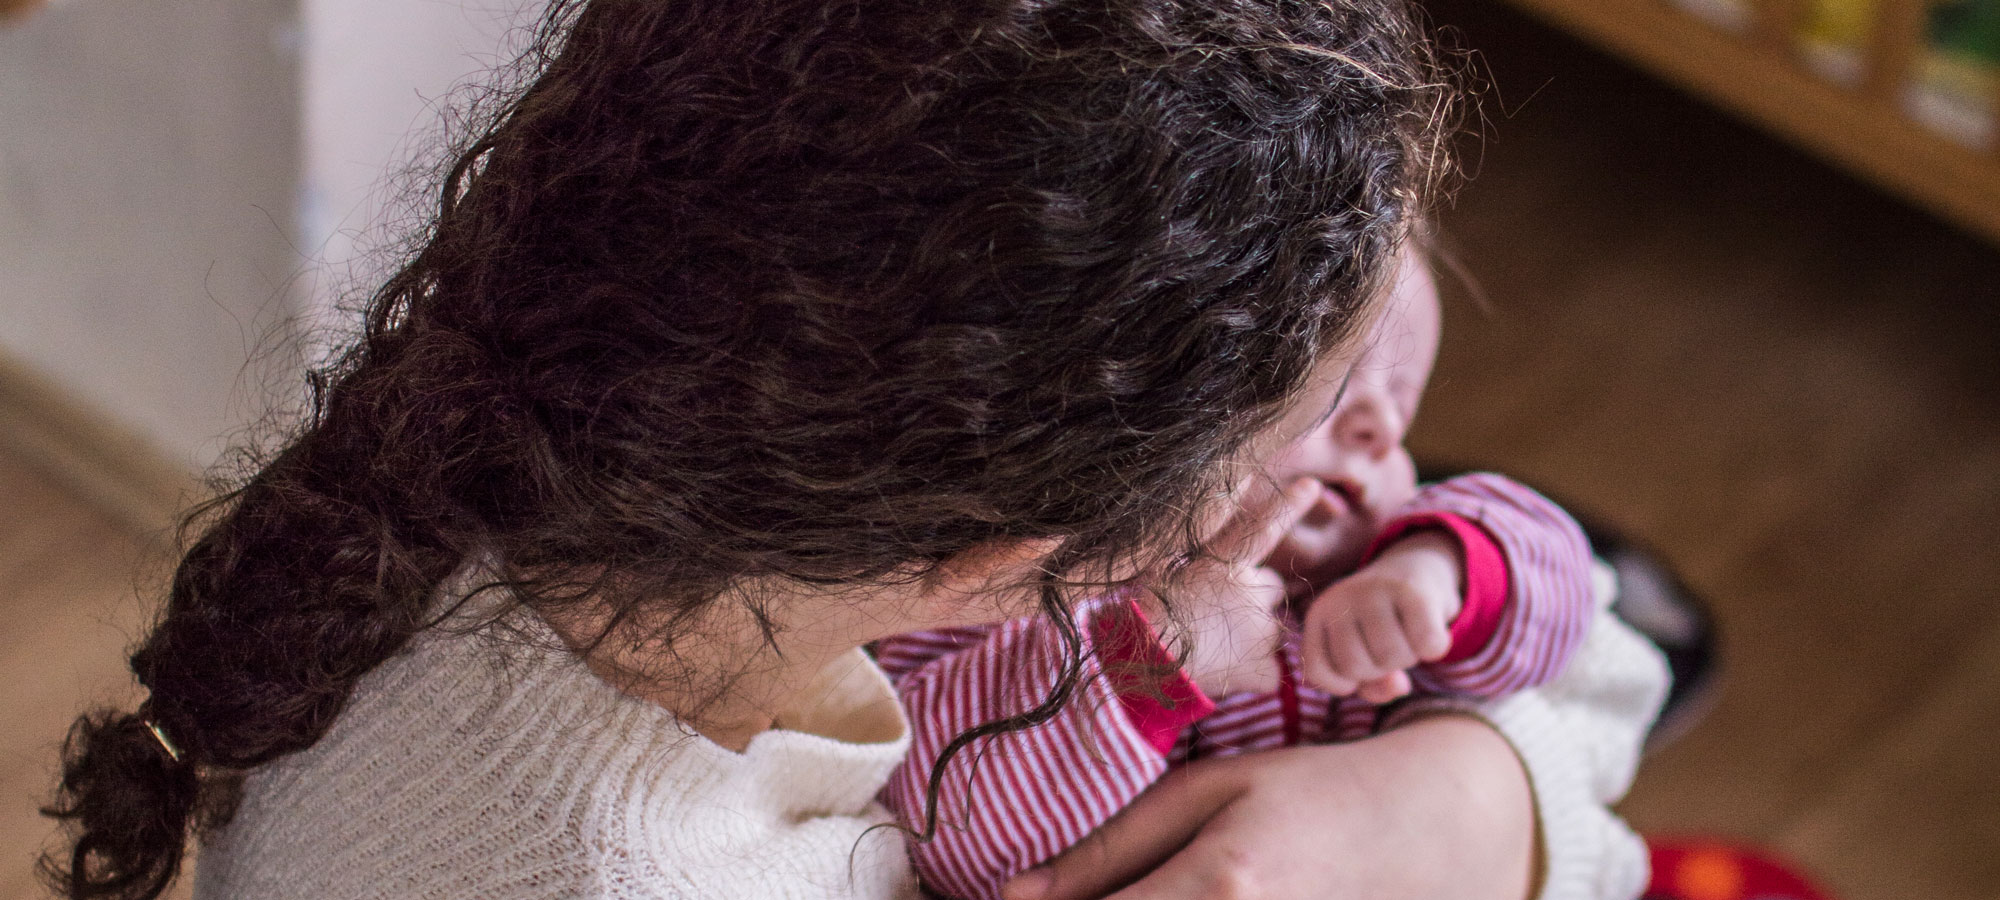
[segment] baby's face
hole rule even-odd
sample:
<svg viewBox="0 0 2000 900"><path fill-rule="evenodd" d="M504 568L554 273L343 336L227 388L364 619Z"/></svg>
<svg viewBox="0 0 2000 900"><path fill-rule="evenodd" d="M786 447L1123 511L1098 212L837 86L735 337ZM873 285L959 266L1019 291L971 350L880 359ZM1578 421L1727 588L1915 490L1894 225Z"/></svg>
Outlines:
<svg viewBox="0 0 2000 900"><path fill-rule="evenodd" d="M1274 463L1273 474L1280 485L1307 474L1323 482L1319 498L1269 557L1268 564L1289 578L1318 587L1353 569L1384 521L1415 495L1415 467L1403 443L1435 361L1441 331L1441 306L1428 266L1412 251L1405 252L1397 281L1361 359L1355 364L1339 401L1324 421L1309 430Z"/></svg>

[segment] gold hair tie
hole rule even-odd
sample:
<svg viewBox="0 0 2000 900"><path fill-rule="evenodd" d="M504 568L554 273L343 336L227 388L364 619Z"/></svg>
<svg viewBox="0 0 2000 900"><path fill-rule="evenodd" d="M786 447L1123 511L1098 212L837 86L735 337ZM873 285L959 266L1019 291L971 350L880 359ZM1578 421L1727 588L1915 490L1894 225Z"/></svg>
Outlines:
<svg viewBox="0 0 2000 900"><path fill-rule="evenodd" d="M179 748L170 740L160 726L149 719L141 719L143 724L172 762L178 764L183 761L183 755Z"/></svg>

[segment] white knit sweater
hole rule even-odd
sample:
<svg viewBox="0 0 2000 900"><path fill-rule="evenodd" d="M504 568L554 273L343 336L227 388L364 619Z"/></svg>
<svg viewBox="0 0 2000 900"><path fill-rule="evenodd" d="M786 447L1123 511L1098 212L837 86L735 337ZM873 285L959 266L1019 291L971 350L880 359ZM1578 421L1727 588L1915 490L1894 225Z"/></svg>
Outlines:
<svg viewBox="0 0 2000 900"><path fill-rule="evenodd" d="M908 729L885 678L859 650L825 680L796 730L765 731L738 755L689 732L669 712L616 692L532 624L524 641L500 642L486 634L430 633L367 677L328 734L312 748L254 771L235 819L202 848L194 889L199 900L247 898L490 898L496 900L555 898L836 898L896 900L918 896L898 831L872 828L889 820L874 798L905 751ZM1566 674L1540 689L1486 704L1429 699L1411 712L1448 707L1489 720L1512 742L1529 772L1537 803L1546 868L1540 900L1630 900L1644 884L1644 847L1607 808L1630 783L1640 741L1665 691L1665 668L1658 652L1602 611Z"/></svg>
<svg viewBox="0 0 2000 900"><path fill-rule="evenodd" d="M859 649L830 675L797 730L768 730L737 754L693 734L664 709L621 695L548 640L545 627L528 643L502 644L484 635L432 633L366 678L329 733L311 749L255 770L235 818L201 850L195 888L197 898L309 898L331 900L374 898L916 898L899 831L869 828L890 820L873 798L907 748L907 726L887 682Z"/></svg>

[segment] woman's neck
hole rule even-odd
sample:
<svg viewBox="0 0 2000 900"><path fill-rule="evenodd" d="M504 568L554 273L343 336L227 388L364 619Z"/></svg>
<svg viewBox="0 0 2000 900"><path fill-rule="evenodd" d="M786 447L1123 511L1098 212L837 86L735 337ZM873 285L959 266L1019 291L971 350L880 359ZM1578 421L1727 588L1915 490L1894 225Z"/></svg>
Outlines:
<svg viewBox="0 0 2000 900"><path fill-rule="evenodd" d="M974 546L942 565L873 583L825 586L780 579L752 579L730 587L666 636L634 615L607 633L614 616L611 606L569 611L549 623L602 679L625 694L665 708L706 738L740 753L755 736L776 727L795 727L812 719L829 688L850 673L841 664L866 642L913 630L992 622L1033 611L1043 562L1060 541L1000 539Z"/></svg>
<svg viewBox="0 0 2000 900"><path fill-rule="evenodd" d="M568 611L548 623L600 679L623 693L672 712L682 723L720 746L740 753L759 733L804 722L832 672L867 642L905 628L862 613L875 605L851 591L833 591L801 585L782 592L761 584L754 592L739 587L715 599L693 617L677 624L674 634L662 636L633 617L606 632L612 610Z"/></svg>

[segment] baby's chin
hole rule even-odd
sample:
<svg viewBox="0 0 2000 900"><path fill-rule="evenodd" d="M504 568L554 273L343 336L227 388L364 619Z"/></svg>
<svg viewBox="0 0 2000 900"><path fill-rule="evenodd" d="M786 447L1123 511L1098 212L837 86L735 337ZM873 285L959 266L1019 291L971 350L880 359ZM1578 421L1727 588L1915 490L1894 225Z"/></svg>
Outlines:
<svg viewBox="0 0 2000 900"><path fill-rule="evenodd" d="M1334 580L1351 572L1357 567L1373 536L1373 530L1360 516L1348 516L1323 525L1299 525L1290 530L1265 560L1265 564L1286 578L1289 594L1296 597L1323 589Z"/></svg>

